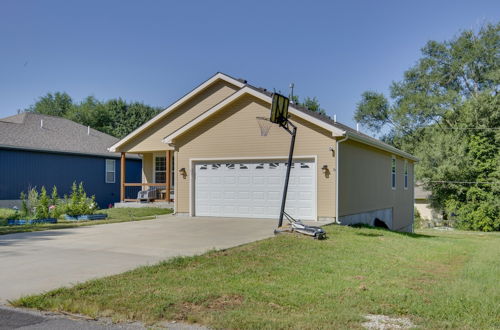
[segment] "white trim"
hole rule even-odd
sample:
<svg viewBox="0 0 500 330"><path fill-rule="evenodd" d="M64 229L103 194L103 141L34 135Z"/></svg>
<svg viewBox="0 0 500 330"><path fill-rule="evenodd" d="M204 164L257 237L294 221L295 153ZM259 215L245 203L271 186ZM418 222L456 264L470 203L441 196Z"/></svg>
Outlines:
<svg viewBox="0 0 500 330"><path fill-rule="evenodd" d="M162 142L168 144L173 144L173 139L174 139L187 131L224 107L237 99L244 94L248 94L258 98L270 104L272 102L272 98L249 87L243 87L237 92L233 94L208 110L169 135L162 139ZM288 112L294 115L310 122L331 132L333 137L345 135L345 131L341 130L338 128L325 122L315 118L303 112L290 107Z"/></svg>
<svg viewBox="0 0 500 330"><path fill-rule="evenodd" d="M153 155L152 159L153 165L152 163L153 173L153 183L157 183L156 180L156 171L157 173L156 166L156 159L160 157L165 158L165 161L167 162L166 155L167 154L165 154L158 152L154 152ZM167 163L164 164L167 166ZM165 184L167 183L165 182L164 182ZM164 172L166 172L165 170ZM167 179L166 177L165 179Z"/></svg>
<svg viewBox="0 0 500 330"><path fill-rule="evenodd" d="M375 148L384 150L390 153L396 154L404 158L405 158L409 159L413 161L419 161L419 159L418 158L414 156L382 142L381 141L369 139L361 135L356 134L352 132L347 132L347 136L348 135L350 139L375 147Z"/></svg>
<svg viewBox="0 0 500 330"><path fill-rule="evenodd" d="M174 177L175 175L174 192L174 214L177 214L178 204L178 197L177 199L178 193L178 188L180 180L180 177L178 169L178 157L177 155L178 153L179 152L174 150L173 155L174 162L175 166Z"/></svg>
<svg viewBox="0 0 500 330"><path fill-rule="evenodd" d="M164 110L160 113L145 123L109 148L107 149L112 152L116 152L116 149L122 145L127 142L138 134L143 130L149 127L159 120L161 119L192 97L213 83L217 80L223 80L236 86L239 88L243 87L245 84L235 79L224 74L219 72L194 89L190 92L179 99Z"/></svg>
<svg viewBox="0 0 500 330"><path fill-rule="evenodd" d="M116 159L105 159L105 183L112 184L116 183ZM112 171L108 171L108 161L112 161L113 166L113 170ZM108 173L113 173L113 179L112 181L108 181Z"/></svg>
<svg viewBox="0 0 500 330"><path fill-rule="evenodd" d="M194 208L195 200L193 194L195 187L195 183L196 177L194 164L203 162L226 161L252 161L267 160L265 161L274 160L287 160L289 156L266 156L262 157L228 157L206 158L189 158L189 172L191 176L189 184L189 216L197 216ZM318 206L317 190L318 184L318 170L317 155L307 155L305 156L294 156L292 161L299 160L313 160L315 165L314 192L314 203L315 207L313 211L313 218L318 222L318 214L317 216Z"/></svg>
<svg viewBox="0 0 500 330"><path fill-rule="evenodd" d="M349 137L347 134L344 138L336 141L336 148L335 152L336 164L336 170L335 168L336 174L335 193L336 203L335 207L336 209L335 211L336 223L340 225L339 206L339 167L340 143L347 141Z"/></svg>

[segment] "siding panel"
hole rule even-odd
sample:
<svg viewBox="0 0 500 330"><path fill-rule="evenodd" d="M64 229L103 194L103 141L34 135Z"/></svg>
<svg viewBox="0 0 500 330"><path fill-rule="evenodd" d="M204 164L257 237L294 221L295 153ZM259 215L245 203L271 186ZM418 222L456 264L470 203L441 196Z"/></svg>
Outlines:
<svg viewBox="0 0 500 330"><path fill-rule="evenodd" d="M396 156L396 190L391 189L391 154L351 140L341 143L339 149L339 215L343 216L382 209L393 208L393 229L399 229L409 226L413 221L413 162L408 159L409 179L409 188L404 190L404 159Z"/></svg>
<svg viewBox="0 0 500 330"><path fill-rule="evenodd" d="M83 181L87 194L96 196L96 200L101 208L105 208L111 203L119 201L120 183L120 160L112 157L107 158L90 156L55 153L35 152L29 151L0 149L0 200L18 200L22 191L27 191L29 187L39 187L44 186L50 191L55 184L60 195L69 194L72 183ZM126 178L127 182L141 182L141 160L133 160L127 159ZM116 159L116 170L115 183L105 183L105 159Z"/></svg>

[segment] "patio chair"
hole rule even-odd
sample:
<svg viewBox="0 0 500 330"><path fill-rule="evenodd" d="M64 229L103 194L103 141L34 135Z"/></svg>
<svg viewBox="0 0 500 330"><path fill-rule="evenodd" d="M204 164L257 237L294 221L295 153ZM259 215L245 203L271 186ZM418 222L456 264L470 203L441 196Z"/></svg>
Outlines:
<svg viewBox="0 0 500 330"><path fill-rule="evenodd" d="M138 192L137 198L140 202L147 201L145 202L150 202L156 198L157 187L152 187L146 190L142 190Z"/></svg>

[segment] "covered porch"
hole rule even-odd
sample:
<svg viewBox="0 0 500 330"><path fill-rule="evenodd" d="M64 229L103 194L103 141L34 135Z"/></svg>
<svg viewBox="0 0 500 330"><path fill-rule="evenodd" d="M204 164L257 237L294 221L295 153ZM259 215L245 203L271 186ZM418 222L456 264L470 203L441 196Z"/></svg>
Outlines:
<svg viewBox="0 0 500 330"><path fill-rule="evenodd" d="M121 152L120 170L120 203L119 207L124 207L128 204L133 207L134 203L143 205L146 203L152 203L166 205L173 205L174 199L175 176L174 173L174 154L173 150L160 151L140 153L142 160L142 182L126 182L126 152Z"/></svg>

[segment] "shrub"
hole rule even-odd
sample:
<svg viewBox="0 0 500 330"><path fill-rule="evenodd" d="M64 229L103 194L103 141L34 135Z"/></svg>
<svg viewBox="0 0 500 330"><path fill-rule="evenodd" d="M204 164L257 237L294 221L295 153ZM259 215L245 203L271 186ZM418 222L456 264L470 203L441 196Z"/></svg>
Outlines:
<svg viewBox="0 0 500 330"><path fill-rule="evenodd" d="M422 218L417 208L414 208L414 219L413 228L416 229L421 229L427 227L425 226L427 222Z"/></svg>
<svg viewBox="0 0 500 330"><path fill-rule="evenodd" d="M57 194L57 189L54 185L50 198L48 195L45 187L42 187L39 193L36 187L27 189L29 193L21 192L20 196L21 202L21 209L18 213L17 208L13 219L35 219L58 218L61 213L61 208L57 206L60 204Z"/></svg>
<svg viewBox="0 0 500 330"><path fill-rule="evenodd" d="M95 195L89 198L86 193L83 186L82 181L78 186L75 181L72 186L72 190L69 198L65 195L65 205L64 210L67 215L72 216L87 215L94 214L97 209L97 205L95 201Z"/></svg>

